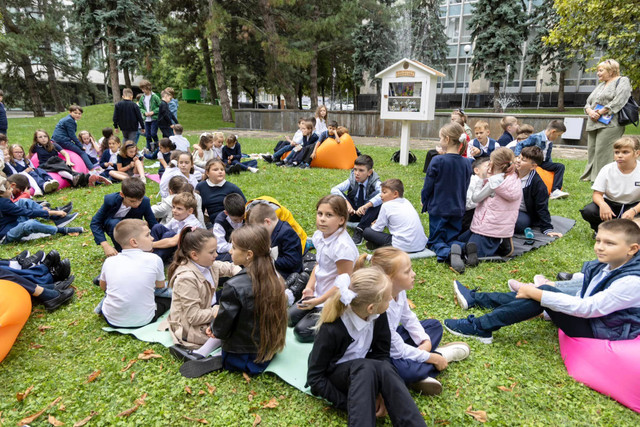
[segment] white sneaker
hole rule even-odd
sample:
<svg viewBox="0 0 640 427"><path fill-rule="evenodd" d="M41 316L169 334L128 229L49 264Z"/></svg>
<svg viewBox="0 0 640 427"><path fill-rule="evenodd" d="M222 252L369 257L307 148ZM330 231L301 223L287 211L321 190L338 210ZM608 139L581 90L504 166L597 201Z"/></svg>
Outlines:
<svg viewBox="0 0 640 427"><path fill-rule="evenodd" d="M543 275L535 275L533 281L534 279L534 285L537 287L547 284L553 284L553 281L552 281L548 279Z"/></svg>
<svg viewBox="0 0 640 427"><path fill-rule="evenodd" d="M414 390L424 395L437 395L441 393L443 388L441 383L433 377L428 377L420 381L412 384L409 386Z"/></svg>
<svg viewBox="0 0 640 427"><path fill-rule="evenodd" d="M43 189L45 193L50 193L56 191L59 187L59 183L55 180L50 180L44 183Z"/></svg>
<svg viewBox="0 0 640 427"><path fill-rule="evenodd" d="M519 289L523 286L538 286L533 283L526 283L518 281L514 279L509 279L508 281L508 285L509 289L513 292L518 292Z"/></svg>
<svg viewBox="0 0 640 427"><path fill-rule="evenodd" d="M468 344L463 342L453 342L437 347L435 351L440 354L449 362L460 361L465 359L469 356L470 352L470 348Z"/></svg>
<svg viewBox="0 0 640 427"><path fill-rule="evenodd" d="M569 193L563 191L559 189L556 189L550 194L549 198L552 200L563 198L565 198L569 196Z"/></svg>
<svg viewBox="0 0 640 427"><path fill-rule="evenodd" d="M258 168L252 167L248 167L248 170L253 173L257 173L259 170Z"/></svg>

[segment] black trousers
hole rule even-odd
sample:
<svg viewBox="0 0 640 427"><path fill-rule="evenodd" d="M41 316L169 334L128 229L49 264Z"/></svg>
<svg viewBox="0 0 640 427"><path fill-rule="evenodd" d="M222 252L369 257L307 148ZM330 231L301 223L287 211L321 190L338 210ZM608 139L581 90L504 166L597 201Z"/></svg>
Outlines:
<svg viewBox="0 0 640 427"><path fill-rule="evenodd" d="M376 231L369 227L364 230L363 235L364 239L370 243L377 248L387 246L392 246L392 240L393 236L388 233Z"/></svg>
<svg viewBox="0 0 640 427"><path fill-rule="evenodd" d="M310 343L314 341L316 332L314 328L317 322L321 309L322 308L315 307L309 310L301 310L295 304L288 309L288 327L294 327L294 335L298 341L305 343Z"/></svg>
<svg viewBox="0 0 640 427"><path fill-rule="evenodd" d="M600 216L600 207L593 202L585 206L580 212L584 220L588 222L593 230L597 231L599 224L603 222ZM605 199L604 200L609 206L613 212L615 218L621 218L623 213L633 208L638 203L636 202L629 204L622 204Z"/></svg>
<svg viewBox="0 0 640 427"><path fill-rule="evenodd" d="M539 166L543 169L554 173L554 175L552 187L552 191L559 190L563 187L563 178L565 170L565 165L561 163L557 163L546 161Z"/></svg>
<svg viewBox="0 0 640 427"><path fill-rule="evenodd" d="M393 426L426 426L425 421L408 390L404 382L390 362L372 359L356 359L339 364L329 378L332 384L348 396L347 410L349 426L376 426L376 401L378 394L382 395Z"/></svg>
<svg viewBox="0 0 640 427"><path fill-rule="evenodd" d="M381 205L375 207L370 207L362 216L356 215L349 215L349 222L358 222L357 228L359 228L363 231L367 228L377 219L381 206ZM346 197L355 211L368 202L368 200L364 200L363 204L359 205L356 200L355 190L352 195Z"/></svg>

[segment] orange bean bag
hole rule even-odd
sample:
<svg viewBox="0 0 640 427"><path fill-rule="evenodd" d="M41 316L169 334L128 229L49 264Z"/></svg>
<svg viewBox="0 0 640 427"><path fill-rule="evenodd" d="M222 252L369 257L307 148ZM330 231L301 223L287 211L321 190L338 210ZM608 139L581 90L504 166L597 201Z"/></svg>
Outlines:
<svg viewBox="0 0 640 427"><path fill-rule="evenodd" d="M333 138L328 138L318 147L315 159L313 159L310 166L312 167L334 169L352 169L354 166L354 162L357 157L355 145L351 136L347 134L343 134L340 138L341 142L337 143Z"/></svg>
<svg viewBox="0 0 640 427"><path fill-rule="evenodd" d="M553 178L554 180L555 173L550 171L545 170L540 167L536 167L536 171L542 179L545 184L547 188L550 195L552 191Z"/></svg>
<svg viewBox="0 0 640 427"><path fill-rule="evenodd" d="M4 280L0 280L0 363L6 357L17 337L30 315L32 306L30 294L21 286L13 282Z"/></svg>

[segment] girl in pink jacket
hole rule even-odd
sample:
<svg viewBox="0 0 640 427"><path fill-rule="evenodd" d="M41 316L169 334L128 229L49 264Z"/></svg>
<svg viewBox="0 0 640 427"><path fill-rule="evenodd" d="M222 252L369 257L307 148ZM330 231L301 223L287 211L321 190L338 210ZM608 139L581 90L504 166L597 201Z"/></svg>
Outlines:
<svg viewBox="0 0 640 427"><path fill-rule="evenodd" d="M513 251L513 245L512 238L522 198L522 184L515 170L515 155L510 149L503 147L495 150L490 157L489 176L480 192L473 196L473 201L478 203L470 229L460 236L460 241L476 244L478 257L501 256L509 256Z"/></svg>

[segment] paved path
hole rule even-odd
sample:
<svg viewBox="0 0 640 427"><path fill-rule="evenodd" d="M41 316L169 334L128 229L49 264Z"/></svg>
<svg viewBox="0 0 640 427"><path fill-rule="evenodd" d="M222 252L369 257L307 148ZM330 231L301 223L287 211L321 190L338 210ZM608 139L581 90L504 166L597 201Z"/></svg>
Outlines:
<svg viewBox="0 0 640 427"><path fill-rule="evenodd" d="M280 138L284 138L284 133L280 132L263 130L250 130L242 129L226 128L221 130L225 132L232 132L241 137L245 137L265 139L272 139L276 141ZM559 158L566 159L587 160L587 155L586 147L553 146L553 158ZM359 146L393 146L399 148L400 144L399 138L375 137L367 137L353 136L354 142ZM418 139L412 138L410 144L411 149L428 150L436 147L437 140L433 139ZM198 134L201 132L184 132L191 135Z"/></svg>

